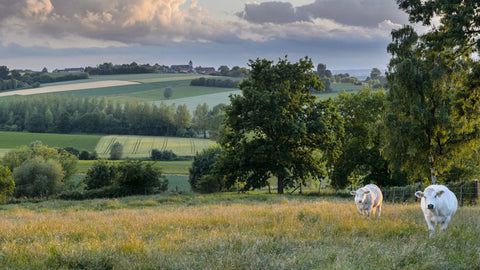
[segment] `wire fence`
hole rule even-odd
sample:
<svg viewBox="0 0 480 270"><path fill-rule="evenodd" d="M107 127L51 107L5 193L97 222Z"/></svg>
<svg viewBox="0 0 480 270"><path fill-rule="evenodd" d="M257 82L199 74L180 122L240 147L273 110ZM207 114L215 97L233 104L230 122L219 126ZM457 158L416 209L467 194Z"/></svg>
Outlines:
<svg viewBox="0 0 480 270"><path fill-rule="evenodd" d="M446 185L456 196L458 200L461 207L464 205L475 205L479 203L479 183L478 179L471 181L466 181L447 184ZM384 202L390 202L393 204L397 203L416 202L419 200L415 195L415 191L423 191L427 186L420 184L412 185L401 187L381 188L384 198Z"/></svg>

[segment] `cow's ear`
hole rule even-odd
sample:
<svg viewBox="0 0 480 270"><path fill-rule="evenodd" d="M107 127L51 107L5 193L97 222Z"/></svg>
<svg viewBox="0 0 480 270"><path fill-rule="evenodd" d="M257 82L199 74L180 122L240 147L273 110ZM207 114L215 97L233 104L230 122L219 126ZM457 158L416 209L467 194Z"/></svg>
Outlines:
<svg viewBox="0 0 480 270"><path fill-rule="evenodd" d="M352 195L356 195L356 191L351 191L350 194Z"/></svg>
<svg viewBox="0 0 480 270"><path fill-rule="evenodd" d="M444 193L444 192L445 191L441 190L437 193L437 197L441 197Z"/></svg>
<svg viewBox="0 0 480 270"><path fill-rule="evenodd" d="M416 197L421 198L424 196L423 192L421 191L417 191L415 194Z"/></svg>
<svg viewBox="0 0 480 270"><path fill-rule="evenodd" d="M363 193L365 194L369 194L371 192L368 190Z"/></svg>

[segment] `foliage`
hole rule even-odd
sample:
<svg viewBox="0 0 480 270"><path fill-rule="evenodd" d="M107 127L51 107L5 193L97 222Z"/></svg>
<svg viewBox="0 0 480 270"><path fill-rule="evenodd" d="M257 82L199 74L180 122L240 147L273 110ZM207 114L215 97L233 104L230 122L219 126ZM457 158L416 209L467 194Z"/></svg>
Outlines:
<svg viewBox="0 0 480 270"><path fill-rule="evenodd" d="M230 70L228 67L228 66L223 65L218 68L218 69L221 76L236 77L247 77L249 74L249 70L246 68L241 68L237 66L235 66Z"/></svg>
<svg viewBox="0 0 480 270"><path fill-rule="evenodd" d="M164 96L166 99L170 99L168 98L172 97L173 94L172 89L171 87L168 87L164 89Z"/></svg>
<svg viewBox="0 0 480 270"><path fill-rule="evenodd" d="M96 189L112 185L116 177L116 170L115 166L111 163L105 160L98 160L89 168L84 179L86 185L86 189Z"/></svg>
<svg viewBox="0 0 480 270"><path fill-rule="evenodd" d="M115 169L117 176L115 179L115 185L118 189L119 194L123 195L144 194L144 195L156 193L168 190L168 180L162 175L161 171L154 167L152 163L148 163L141 161L125 161L117 165Z"/></svg>
<svg viewBox="0 0 480 270"><path fill-rule="evenodd" d="M192 127L193 127L197 130L203 134L203 138L207 138L207 131L211 123L210 122L209 108L207 104L208 103L198 104L194 112L194 114L192 120Z"/></svg>
<svg viewBox="0 0 480 270"><path fill-rule="evenodd" d="M2 166L0 164L0 202L4 202L7 198L13 194L15 186L15 183L10 170L8 167Z"/></svg>
<svg viewBox="0 0 480 270"><path fill-rule="evenodd" d="M71 154L66 151L62 149L58 149L45 146L40 142L38 141L32 143L30 147L24 146L10 151L5 154L2 160L4 165L5 165L14 171L17 167L21 166L24 162L37 157L47 161L50 160L54 160L58 162L61 166L62 172L63 170L62 176L66 178L70 177L75 173L76 167L78 160L76 156Z"/></svg>
<svg viewBox="0 0 480 270"><path fill-rule="evenodd" d="M12 97L0 101L0 128L9 131L26 131L43 133L47 132L72 133L133 134L140 135L173 136L179 135L191 137L195 133L191 126L192 118L189 109L185 104L177 106L163 103L155 104L148 102L141 102L128 101L123 104L102 98L77 98L72 96L52 95L37 95L30 97ZM218 128L209 126L209 129Z"/></svg>
<svg viewBox="0 0 480 270"><path fill-rule="evenodd" d="M237 88L239 83L240 82L229 79L217 79L201 77L197 79L193 79L190 84L190 85L195 86L216 87L229 88Z"/></svg>
<svg viewBox="0 0 480 270"><path fill-rule="evenodd" d="M148 64L144 65L139 65L133 61L131 64L114 65L111 63L105 63L98 65L95 67L89 67L91 66L85 68L85 72L91 75L101 75L124 74L132 74L149 73L153 73L157 71L157 68Z"/></svg>
<svg viewBox="0 0 480 270"><path fill-rule="evenodd" d="M189 170L189 182L192 190L205 193L221 191L224 186L224 183L222 183L222 178L215 172L214 165L218 160L223 152L222 148L218 146L214 146L203 150L195 155L192 164L191 168Z"/></svg>
<svg viewBox="0 0 480 270"><path fill-rule="evenodd" d="M401 185L405 184L405 177L403 177L397 172L389 171L388 164L381 155L382 135L383 125L381 121L384 110L384 103L386 96L383 91L373 91L366 88L355 93L350 93L342 92L335 100L335 105L343 120L345 132L342 138L342 153L333 165L333 170L331 175L332 181L332 185L336 188L345 188L351 182L361 180L365 183L375 183L381 186Z"/></svg>
<svg viewBox="0 0 480 270"><path fill-rule="evenodd" d="M113 160L119 160L122 158L123 154L123 146L121 143L117 142L116 142L111 146L110 153L110 159Z"/></svg>
<svg viewBox="0 0 480 270"><path fill-rule="evenodd" d="M429 27L433 16L439 16L440 24L419 37L410 25L392 32L392 42L387 49L392 55L387 76L389 87L388 103L385 118L387 143L384 148L384 155L390 162L392 167L404 170L412 181L426 181L433 171L432 182L438 176L440 182L454 181L447 176L458 160L472 156L472 148L475 148L480 134L480 61L475 56L480 50L478 40L480 33L479 13L477 11L480 4L476 1L458 1L454 4L441 1L423 1L403 0L398 2L401 8L407 12L411 22L421 22ZM478 166L478 158L474 158L469 160Z"/></svg>
<svg viewBox="0 0 480 270"><path fill-rule="evenodd" d="M64 176L64 172L59 162L52 159L44 160L40 155L25 161L18 167L14 169L13 174L15 184L14 197L27 197L31 198L36 197L47 197L55 194L61 187Z"/></svg>
<svg viewBox="0 0 480 270"><path fill-rule="evenodd" d="M82 150L79 154L78 156L79 160L96 160L98 157L98 155L96 151L94 151L90 152L86 150Z"/></svg>
<svg viewBox="0 0 480 270"><path fill-rule="evenodd" d="M240 84L242 95L231 95L231 105L226 107L226 132L221 143L225 150L221 163L221 173L227 176L227 185L231 186L239 182L245 184L245 189L252 189L267 186L267 181L272 175L278 178L278 192L282 193L285 186L289 187L302 183L307 179L321 177L326 175L321 158L326 159L335 158L338 154L338 135L341 131L341 121L334 109L331 101L316 102L316 98L310 94L310 89L321 89L322 86L317 77L312 71L313 65L307 57L293 64L286 59L280 59L277 64L267 60L250 61L251 72L249 77Z"/></svg>
<svg viewBox="0 0 480 270"><path fill-rule="evenodd" d="M156 149L152 149L151 154L151 160L156 161L172 161L176 159L177 157L177 155L171 150L163 150L163 151Z"/></svg>

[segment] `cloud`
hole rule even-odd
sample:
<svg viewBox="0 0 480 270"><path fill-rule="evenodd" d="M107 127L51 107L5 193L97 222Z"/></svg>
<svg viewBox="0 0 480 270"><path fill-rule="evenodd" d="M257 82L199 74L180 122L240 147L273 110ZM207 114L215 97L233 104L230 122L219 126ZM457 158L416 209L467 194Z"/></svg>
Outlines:
<svg viewBox="0 0 480 270"><path fill-rule="evenodd" d="M316 19L328 19L340 24L351 26L374 28L386 20L402 24L408 22L407 17L398 7L394 0L316 0L311 4L305 5L294 8L291 3L274 1L270 2L264 2L260 4L254 3L246 4L244 11L236 14L241 18L252 23L262 24L267 23L291 23L297 21L313 21Z"/></svg>
<svg viewBox="0 0 480 270"><path fill-rule="evenodd" d="M181 41L188 40L195 41L223 39L231 35L230 30L224 27L222 22L214 19L209 15L208 11L198 6L197 1L177 0L86 0L79 1L75 0L19 0L17 1L3 1L0 5L0 22L4 36L22 35L24 37L33 35L61 39L67 36L75 35L94 40L121 42L128 44L161 44L172 40Z"/></svg>
<svg viewBox="0 0 480 270"><path fill-rule="evenodd" d="M281 2L265 2L260 4L256 3L247 3L245 6L245 11L237 13L237 16L246 20L250 22L257 23L274 23L279 24L290 23L296 21L295 9L291 3Z"/></svg>

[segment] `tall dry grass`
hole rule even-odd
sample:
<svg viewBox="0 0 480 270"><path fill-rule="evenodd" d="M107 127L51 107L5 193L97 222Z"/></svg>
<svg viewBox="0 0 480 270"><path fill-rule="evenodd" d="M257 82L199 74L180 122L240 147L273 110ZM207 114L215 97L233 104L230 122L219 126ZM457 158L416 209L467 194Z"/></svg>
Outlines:
<svg viewBox="0 0 480 270"><path fill-rule="evenodd" d="M367 219L360 217L351 200L256 195L252 197L232 195L232 197L201 196L185 198L141 197L128 200L98 200L87 203L52 204L3 206L0 211L0 269L7 269L480 269L480 209L476 207L460 208L446 232L429 240L425 222L418 204L398 205L384 205L381 219L375 218Z"/></svg>

